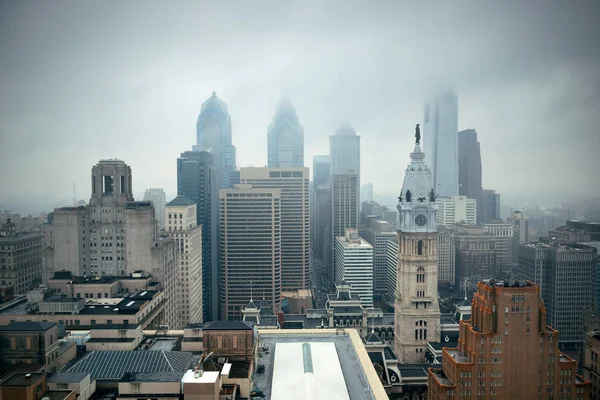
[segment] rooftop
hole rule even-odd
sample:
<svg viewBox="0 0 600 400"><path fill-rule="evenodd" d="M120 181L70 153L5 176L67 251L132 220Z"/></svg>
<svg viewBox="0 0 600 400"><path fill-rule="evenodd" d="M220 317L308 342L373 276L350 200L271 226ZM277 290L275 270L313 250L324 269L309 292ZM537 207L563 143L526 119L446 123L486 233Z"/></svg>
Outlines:
<svg viewBox="0 0 600 400"><path fill-rule="evenodd" d="M75 392L76 391L70 389L67 389L63 390L48 390L42 397L42 399L53 400L63 400L67 399L72 395L70 394Z"/></svg>
<svg viewBox="0 0 600 400"><path fill-rule="evenodd" d="M0 383L0 385L5 386L28 386L35 382L46 375L43 373L15 373Z"/></svg>
<svg viewBox="0 0 600 400"><path fill-rule="evenodd" d="M187 206L196 204L196 203L187 197L183 196L178 196L172 200L168 203L166 204L167 208L169 206Z"/></svg>
<svg viewBox="0 0 600 400"><path fill-rule="evenodd" d="M84 378L90 374L84 372L78 373L67 373L60 372L49 375L47 382L70 383L80 383Z"/></svg>
<svg viewBox="0 0 600 400"><path fill-rule="evenodd" d="M123 382L180 382L185 373L186 372L165 372L151 373L129 372L124 374L120 381Z"/></svg>
<svg viewBox="0 0 600 400"><path fill-rule="evenodd" d="M128 372L158 373L175 372L185 372L190 367L192 359L192 353L186 352L144 351L94 351L86 355L64 371L69 373L78 372L89 372L92 379L105 380L119 380Z"/></svg>
<svg viewBox="0 0 600 400"><path fill-rule="evenodd" d="M51 328L57 324L53 322L12 322L8 324L0 326L0 331L28 331L32 332L41 331L45 331Z"/></svg>
<svg viewBox="0 0 600 400"><path fill-rule="evenodd" d="M269 330L259 331L260 344L271 349L268 353L261 353L260 364L265 365L265 374L254 374L256 387L266 395L266 399L351 399L355 400L368 399L388 399L357 332L353 330L328 330Z"/></svg>
<svg viewBox="0 0 600 400"><path fill-rule="evenodd" d="M429 369L429 370L433 376L440 384L450 386L454 386L452 383L446 376L443 372L442 369Z"/></svg>
<svg viewBox="0 0 600 400"><path fill-rule="evenodd" d="M517 288L522 287L531 287L536 286L531 281L521 280L516 280L512 279L506 280L487 279L481 281L489 286L496 287L513 287Z"/></svg>
<svg viewBox="0 0 600 400"><path fill-rule="evenodd" d="M205 324L204 323L203 330L252 330L252 325L241 321L212 321Z"/></svg>

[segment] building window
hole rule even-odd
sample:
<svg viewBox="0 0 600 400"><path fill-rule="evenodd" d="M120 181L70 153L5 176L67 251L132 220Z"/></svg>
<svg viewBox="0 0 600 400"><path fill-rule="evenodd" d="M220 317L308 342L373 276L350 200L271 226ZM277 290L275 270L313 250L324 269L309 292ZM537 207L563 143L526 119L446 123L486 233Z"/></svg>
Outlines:
<svg viewBox="0 0 600 400"><path fill-rule="evenodd" d="M421 240L419 240L417 244L417 254L419 255L423 255L423 241Z"/></svg>

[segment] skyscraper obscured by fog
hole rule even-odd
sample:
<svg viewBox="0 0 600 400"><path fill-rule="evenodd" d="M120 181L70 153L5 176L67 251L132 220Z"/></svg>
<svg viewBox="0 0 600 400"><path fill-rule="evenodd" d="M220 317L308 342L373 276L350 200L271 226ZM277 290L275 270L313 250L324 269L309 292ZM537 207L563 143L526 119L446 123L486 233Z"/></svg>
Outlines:
<svg viewBox="0 0 600 400"><path fill-rule="evenodd" d="M329 253L327 262L331 269L329 271L331 279L337 282L338 278L335 274L335 256L334 251L336 243L336 238L345 235L347 229L358 229L358 217L357 184L358 177L354 174L334 174L331 178L331 202L332 206L331 217L331 226L327 244Z"/></svg>
<svg viewBox="0 0 600 400"><path fill-rule="evenodd" d="M353 174L357 176L357 185L356 191L357 210L360 206L360 136L356 135L355 129L346 124L342 124L334 135L330 136L330 158L331 174ZM343 232L338 236L344 236Z"/></svg>
<svg viewBox="0 0 600 400"><path fill-rule="evenodd" d="M196 203L196 209L197 225L202 227L202 272L203 320L209 321L217 318L218 312L218 214L218 201L217 194L218 176L213 168L213 154L205 151L189 151L181 154L177 161L177 196L184 196Z"/></svg>
<svg viewBox="0 0 600 400"><path fill-rule="evenodd" d="M480 145L477 136L477 131L473 129L469 129L458 132L458 170L459 194L476 200L477 204L477 220L482 222L482 213L483 211L481 203L482 190L482 167Z"/></svg>
<svg viewBox="0 0 600 400"><path fill-rule="evenodd" d="M277 167L304 167L304 131L294 108L289 99L285 96L280 102L272 121L267 130L268 136L268 167L272 168Z"/></svg>
<svg viewBox="0 0 600 400"><path fill-rule="evenodd" d="M197 144L193 148L194 151L208 151L213 155L214 159L213 165L215 169L220 177L218 189L233 187L231 182L236 166L236 153L235 148L232 144L232 132L231 119L226 104L213 92L211 97L202 104L200 113L198 117L196 130L197 132Z"/></svg>
<svg viewBox="0 0 600 400"><path fill-rule="evenodd" d="M313 159L313 189L312 193L313 197L311 210L312 214L311 227L311 242L314 253L319 260L325 261L325 247L327 227L331 224L331 203L330 180L330 156L326 155L316 155Z"/></svg>
<svg viewBox="0 0 600 400"><path fill-rule="evenodd" d="M372 202L373 200L373 184L369 182L368 182L361 186L361 207L363 202Z"/></svg>
<svg viewBox="0 0 600 400"><path fill-rule="evenodd" d="M166 195L164 190L159 188L152 188L146 190L144 194L144 201L150 201L153 205L155 209L156 220L157 220L159 230L165 229L164 211L166 203Z"/></svg>
<svg viewBox="0 0 600 400"><path fill-rule="evenodd" d="M488 223L500 219L500 194L495 192L494 190L482 190L482 199L481 203L482 213L482 219L478 222L484 223Z"/></svg>
<svg viewBox="0 0 600 400"><path fill-rule="evenodd" d="M438 196L454 196L459 194L458 187L458 105L457 95L451 93L444 93L425 106L423 134L423 138L427 164L431 169L434 190Z"/></svg>

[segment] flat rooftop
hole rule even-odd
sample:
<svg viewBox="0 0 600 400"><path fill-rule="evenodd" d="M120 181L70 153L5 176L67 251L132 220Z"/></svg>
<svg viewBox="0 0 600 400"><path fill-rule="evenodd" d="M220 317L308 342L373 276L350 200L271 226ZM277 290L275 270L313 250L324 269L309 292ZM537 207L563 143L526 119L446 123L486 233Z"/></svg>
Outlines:
<svg viewBox="0 0 600 400"><path fill-rule="evenodd" d="M328 329L326 330L271 330L259 331L259 346L269 348L268 353L261 351L261 356L257 363L265 366L265 373L254 373L254 385L266 395L265 399L350 399L355 400L388 399L382 385L375 373L367 353L357 333L343 330Z"/></svg>
<svg viewBox="0 0 600 400"><path fill-rule="evenodd" d="M0 385L5 386L28 386L32 384L41 378L46 374L42 373L23 373L17 372L19 373L15 373L8 378L1 382L0 381Z"/></svg>

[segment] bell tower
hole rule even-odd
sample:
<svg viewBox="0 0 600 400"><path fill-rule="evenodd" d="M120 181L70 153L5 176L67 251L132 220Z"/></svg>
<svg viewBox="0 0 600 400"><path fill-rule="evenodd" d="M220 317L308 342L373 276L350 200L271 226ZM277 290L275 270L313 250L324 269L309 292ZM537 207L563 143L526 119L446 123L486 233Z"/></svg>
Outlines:
<svg viewBox="0 0 600 400"><path fill-rule="evenodd" d="M437 284L438 279L437 236L435 193L432 187L431 172L424 160L425 156L421 149L419 124L416 126L416 142L414 150L410 155L411 161L405 172L405 176L397 207L399 212L397 283L395 299L395 350L401 363L423 363L428 342L440 342L440 313L438 301Z"/></svg>

